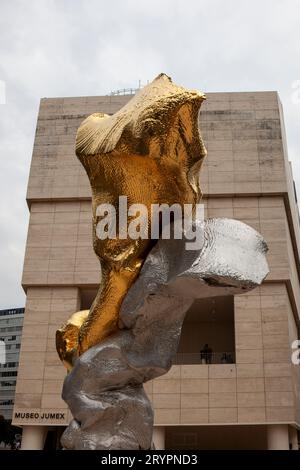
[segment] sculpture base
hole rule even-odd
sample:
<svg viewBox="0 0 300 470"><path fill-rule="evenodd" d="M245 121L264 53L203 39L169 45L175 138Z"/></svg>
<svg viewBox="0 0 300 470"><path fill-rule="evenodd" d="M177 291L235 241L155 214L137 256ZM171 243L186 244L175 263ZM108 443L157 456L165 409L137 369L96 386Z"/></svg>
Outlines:
<svg viewBox="0 0 300 470"><path fill-rule="evenodd" d="M153 419L153 412L151 404L144 390L142 385L132 386L127 386L119 390L111 390L97 394L97 381L94 380L95 394L90 400L90 407L87 407L86 397L83 397L82 404L83 409L81 413L82 421L72 420L62 437L61 442L65 449L90 450L109 450L113 449L128 450L150 449L152 439ZM97 362L97 351L94 351L95 355L93 359Z"/></svg>

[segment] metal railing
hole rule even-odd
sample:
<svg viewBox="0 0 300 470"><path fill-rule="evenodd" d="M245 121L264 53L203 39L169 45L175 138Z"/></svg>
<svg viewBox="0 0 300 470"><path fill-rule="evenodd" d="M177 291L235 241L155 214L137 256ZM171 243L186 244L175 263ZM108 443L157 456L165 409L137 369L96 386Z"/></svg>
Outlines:
<svg viewBox="0 0 300 470"><path fill-rule="evenodd" d="M117 90L115 90L110 92L110 96L113 96L134 95L146 85L142 84L141 80L139 80L139 84L138 87L125 88ZM150 81L147 81L147 85L149 82Z"/></svg>
<svg viewBox="0 0 300 470"><path fill-rule="evenodd" d="M177 353L173 361L173 365L194 364L230 364L235 363L235 352L222 352L204 353L198 352L200 353Z"/></svg>
<svg viewBox="0 0 300 470"><path fill-rule="evenodd" d="M110 92L110 96L116 96L133 95L137 93L137 90L138 92L140 88L124 88L122 89L121 89L113 91Z"/></svg>

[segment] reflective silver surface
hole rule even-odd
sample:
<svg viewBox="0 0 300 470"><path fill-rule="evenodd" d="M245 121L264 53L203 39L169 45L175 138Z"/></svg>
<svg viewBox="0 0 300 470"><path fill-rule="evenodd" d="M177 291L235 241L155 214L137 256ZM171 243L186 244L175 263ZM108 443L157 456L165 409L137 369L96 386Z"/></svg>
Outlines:
<svg viewBox="0 0 300 470"><path fill-rule="evenodd" d="M255 230L241 222L229 219L208 219L202 225L204 232L204 247L197 251L186 251L185 240L159 240L148 256L138 278L129 291L122 304L120 315L120 325L122 330L85 352L75 363L74 367L65 380L63 390L63 399L68 403L74 418L62 436L62 445L67 449L150 449L152 439L153 411L150 403L143 389L143 383L166 373L170 368L179 343L182 325L187 311L195 299L219 296L240 294L248 291L260 284L268 273L268 265L265 257L267 246L264 240Z"/></svg>

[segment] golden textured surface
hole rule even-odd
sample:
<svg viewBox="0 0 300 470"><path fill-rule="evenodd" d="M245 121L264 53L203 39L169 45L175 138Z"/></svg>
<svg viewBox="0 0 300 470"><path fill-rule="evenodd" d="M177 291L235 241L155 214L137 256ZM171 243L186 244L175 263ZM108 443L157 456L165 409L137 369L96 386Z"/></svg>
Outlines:
<svg viewBox="0 0 300 470"><path fill-rule="evenodd" d="M89 310L84 310L75 313L71 316L69 320L65 323L61 329L57 330L56 335L56 347L60 358L68 370L72 368L72 362L73 358L77 355L78 341L78 332L80 327L86 319L89 313Z"/></svg>
<svg viewBox="0 0 300 470"><path fill-rule="evenodd" d="M119 196L124 195L128 197L128 206L134 203L140 203L146 206L150 215L152 204L196 204L201 196L199 184L199 171L206 152L198 127L198 115L201 103L205 98L204 94L175 85L167 75L161 73L156 79L137 93L125 106L112 116L99 113L89 116L78 129L76 140L76 154L86 171L90 181L92 192L93 230L93 242L94 250L101 263L102 279L98 293L87 316L79 316L82 323L67 323L57 334L57 348L60 358L70 365L72 356L82 353L116 331L118 327L118 315L121 304L130 287L138 275L144 261L156 241L149 239L133 240L129 238L122 239L117 235L116 239L100 240L96 235L96 226L100 219L96 214L96 209L100 204L111 203L119 214Z"/></svg>

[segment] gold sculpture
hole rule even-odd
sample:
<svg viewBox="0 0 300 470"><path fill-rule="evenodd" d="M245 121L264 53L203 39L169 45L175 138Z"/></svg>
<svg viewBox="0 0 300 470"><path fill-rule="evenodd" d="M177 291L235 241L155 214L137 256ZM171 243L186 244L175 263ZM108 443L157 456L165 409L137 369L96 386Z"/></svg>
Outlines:
<svg viewBox="0 0 300 470"><path fill-rule="evenodd" d="M199 184L199 171L206 151L198 129L198 115L201 104L205 97L203 93L187 90L172 83L171 79L165 74L160 74L154 81L142 89L121 109L115 114L111 116L99 113L94 114L85 119L78 130L76 140L76 154L85 169L90 181L92 193L93 229L93 244L94 250L101 263L102 278L99 290L90 310L75 313L65 325L57 331L56 340L58 354L68 369L72 367L73 359L115 332L119 328L118 315L123 299L138 275L145 259L155 242L149 238L133 240L127 236L124 240L117 234L115 239L100 240L95 233L99 217L96 212L98 205L105 203L111 203L119 214L119 195L128 196L128 204L139 203L145 205L151 214L151 204L197 204L201 196Z"/></svg>

